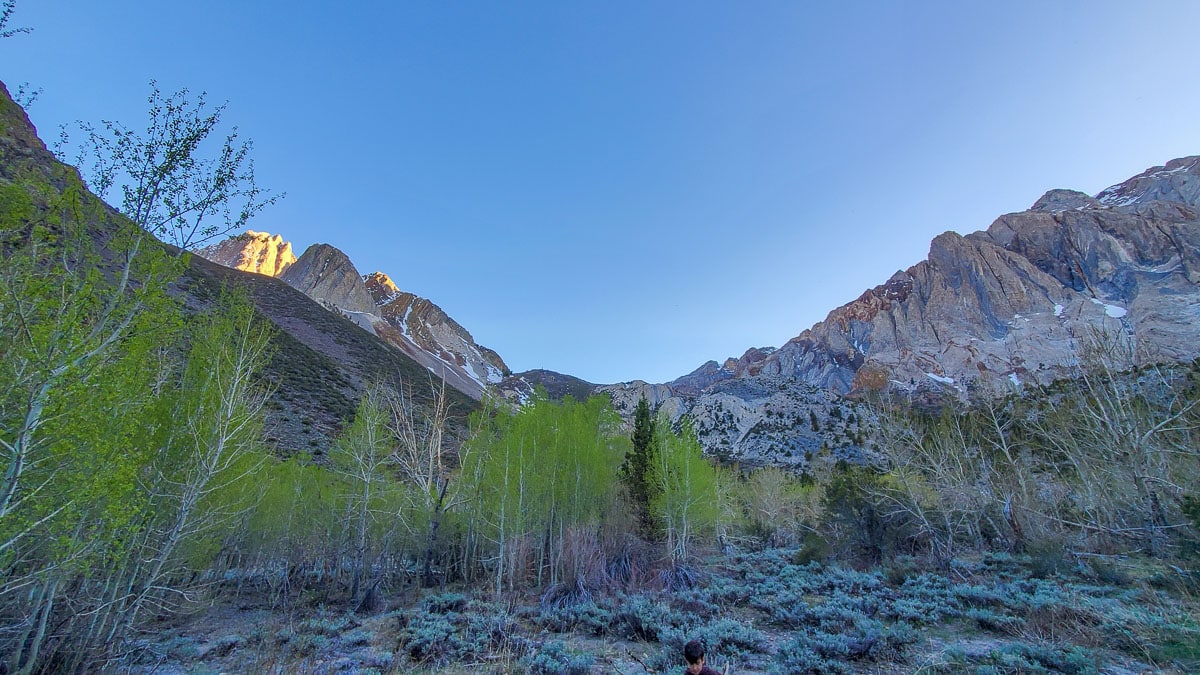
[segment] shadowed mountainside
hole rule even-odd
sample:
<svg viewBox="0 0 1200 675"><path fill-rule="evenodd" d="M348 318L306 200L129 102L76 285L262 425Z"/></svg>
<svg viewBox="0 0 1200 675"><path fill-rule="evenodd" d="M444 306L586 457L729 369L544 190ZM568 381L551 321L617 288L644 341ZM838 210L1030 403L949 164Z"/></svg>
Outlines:
<svg viewBox="0 0 1200 675"><path fill-rule="evenodd" d="M188 269L171 289L190 312L205 312L224 287L241 289L247 293L261 315L277 327L272 342L273 357L263 376L275 390L267 407L267 438L280 453L308 452L319 456L327 449L344 421L352 416L364 387L374 381L403 382L418 406L429 404L434 391L441 388L441 381L415 361L350 320L329 311L303 293L274 278L228 268L189 254ZM0 83L0 179L16 182L38 179L61 188L59 176L78 171L59 162L48 150L26 115ZM105 244L125 219L109 206L93 211L104 215L101 221L88 223L89 233L104 256ZM479 404L450 386L445 392L451 407L451 427L465 429L465 416ZM100 200L86 193L83 200Z"/></svg>

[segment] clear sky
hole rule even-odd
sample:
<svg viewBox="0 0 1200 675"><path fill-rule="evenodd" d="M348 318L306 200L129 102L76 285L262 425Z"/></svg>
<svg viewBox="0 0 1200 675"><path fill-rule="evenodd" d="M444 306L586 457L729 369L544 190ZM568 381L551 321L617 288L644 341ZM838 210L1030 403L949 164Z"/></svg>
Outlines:
<svg viewBox="0 0 1200 675"><path fill-rule="evenodd" d="M47 141L64 121L114 119L140 127L150 78L166 92L185 86L230 104L225 116L254 141L260 182L289 196L251 223L253 229L282 234L299 249L323 241L344 249L362 272L385 271L403 288L432 299L517 370L546 367L597 382L674 379L708 360L738 355L750 346L780 345L860 293L924 258L932 236L986 228L1000 214L1027 208L1050 187L1093 192L1175 157L1200 153L1199 1L887 2L376 2L92 0L19 0L10 26L31 25L35 32L0 41L0 77L12 90L25 81L45 90L29 112Z"/></svg>

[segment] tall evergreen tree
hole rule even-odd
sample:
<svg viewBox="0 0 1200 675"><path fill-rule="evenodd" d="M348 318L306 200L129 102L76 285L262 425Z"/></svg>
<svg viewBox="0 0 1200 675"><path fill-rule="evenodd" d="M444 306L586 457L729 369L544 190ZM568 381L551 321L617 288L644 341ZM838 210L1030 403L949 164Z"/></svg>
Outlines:
<svg viewBox="0 0 1200 675"><path fill-rule="evenodd" d="M632 436L632 447L623 467L623 475L627 484L636 513L639 532L642 536L651 536L654 530L654 521L650 509L652 494L649 476L654 454L655 420L651 413L649 403L644 395L639 399L634 418L634 430Z"/></svg>

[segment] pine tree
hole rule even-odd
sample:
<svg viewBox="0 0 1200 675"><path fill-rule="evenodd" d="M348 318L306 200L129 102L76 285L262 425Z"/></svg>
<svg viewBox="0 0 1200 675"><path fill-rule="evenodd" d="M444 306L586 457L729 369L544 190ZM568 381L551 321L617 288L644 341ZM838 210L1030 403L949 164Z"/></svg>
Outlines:
<svg viewBox="0 0 1200 675"><path fill-rule="evenodd" d="M653 460L654 450L655 422L648 402L644 395L639 399L634 418L634 430L632 436L632 447L623 467L623 475L627 484L636 514L639 532L642 536L649 537L654 533L654 521L650 509L652 491L648 476Z"/></svg>

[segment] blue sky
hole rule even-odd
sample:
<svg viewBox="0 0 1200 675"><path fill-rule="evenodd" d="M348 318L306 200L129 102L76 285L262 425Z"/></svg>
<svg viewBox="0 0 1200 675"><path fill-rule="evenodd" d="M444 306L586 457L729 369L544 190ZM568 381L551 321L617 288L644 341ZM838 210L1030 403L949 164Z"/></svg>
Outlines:
<svg viewBox="0 0 1200 675"><path fill-rule="evenodd" d="M665 381L754 346L780 345L860 293L924 258L932 236L986 228L1001 213L1025 209L1050 187L1095 191L1175 157L1200 153L1200 87L1195 86L1200 2L1127 2L361 2L330 9L327 2L214 1L210 2L19 0L12 24L32 26L35 32L0 41L0 77L11 90L26 81L44 90L29 112L47 141L68 121L113 119L140 126L150 78L168 92L184 86L230 103L225 118L253 140L260 182L289 196L253 221L252 229L282 234L299 249L323 241L345 250L362 272L385 271L401 286L436 302L516 370L546 367L597 382Z"/></svg>

